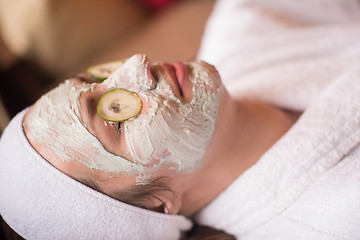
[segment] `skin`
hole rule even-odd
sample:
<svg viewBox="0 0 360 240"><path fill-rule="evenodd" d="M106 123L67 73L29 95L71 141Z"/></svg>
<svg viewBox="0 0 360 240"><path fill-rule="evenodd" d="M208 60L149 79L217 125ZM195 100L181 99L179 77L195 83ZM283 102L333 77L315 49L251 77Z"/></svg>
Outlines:
<svg viewBox="0 0 360 240"><path fill-rule="evenodd" d="M190 173L184 174L178 174L169 168L165 167L152 174L153 179L160 177L165 177L165 184L173 190L177 197L173 198L171 194L165 191L159 193L158 197L162 200L154 199L147 204L146 208L171 214L180 214L190 217L212 200L224 190L240 175L257 161L294 123L300 114L287 112L266 104L232 99L224 88L221 96L219 110L214 134L202 160L202 165ZM55 167L71 177L80 181L86 179L96 184L100 191L111 196L118 192L125 191L136 184L136 176L117 174L91 169L76 161L63 161L49 148L39 143L28 126L27 117L31 113L31 109L24 118L24 128L26 136L36 151ZM87 126L90 133L96 136L106 149L131 161L130 150L123 143L124 136L118 130L114 131L115 126L105 127L104 121L96 113L96 101L108 89L100 86L90 93L82 95L80 99L83 119ZM185 92L181 95L175 83L168 79L166 83L171 86L174 96L180 99L182 104L186 104L193 98L192 86L189 82L185 87ZM156 70L166 74L166 64ZM145 113L150 109L144 104L141 114ZM213 75L213 81L220 81L220 76ZM205 65L210 69L203 69L214 71L213 67ZM154 81L157 73L153 70L154 78ZM164 208L162 201L166 204Z"/></svg>

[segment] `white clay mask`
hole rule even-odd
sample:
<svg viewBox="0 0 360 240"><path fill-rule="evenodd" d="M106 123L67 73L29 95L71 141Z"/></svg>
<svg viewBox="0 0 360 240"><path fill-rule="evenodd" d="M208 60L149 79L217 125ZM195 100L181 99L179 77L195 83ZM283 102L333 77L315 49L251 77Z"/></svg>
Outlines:
<svg viewBox="0 0 360 240"><path fill-rule="evenodd" d="M144 55L134 55L108 79L100 84L108 89L123 88L136 93L150 107L147 112L140 113L137 117L124 122L122 126L126 141L126 147L131 156L131 161L122 157L113 154L106 150L99 140L86 129L82 120L79 99L81 93L95 89L95 84L76 84L69 80L40 98L29 117L29 126L39 142L48 146L64 161L77 160L90 168L97 169L113 173L120 173L132 175L144 176L163 167L169 168L179 173L185 173L195 170L200 164L207 145L211 138L214 130L220 95L220 80L215 78L219 78L215 70L210 70L208 65L199 61L188 63L188 67L191 71L189 78L193 85L193 97L191 101L185 104L175 97L169 85L164 81L164 77L160 74L156 85L152 76L149 72L149 63Z"/></svg>

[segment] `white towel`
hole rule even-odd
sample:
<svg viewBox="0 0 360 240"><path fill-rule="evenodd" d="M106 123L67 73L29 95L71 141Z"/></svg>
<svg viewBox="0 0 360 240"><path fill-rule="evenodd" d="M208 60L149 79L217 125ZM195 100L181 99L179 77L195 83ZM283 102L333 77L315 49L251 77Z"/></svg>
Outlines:
<svg viewBox="0 0 360 240"><path fill-rule="evenodd" d="M179 239L181 232L188 230L191 226L191 222L184 217L177 215L169 215L153 212L123 203L98 192L78 182L59 171L42 158L31 146L25 137L22 126L22 119L27 110L23 110L10 123L3 134L0 141L0 214L9 225L18 233L26 239L57 239L61 240L68 239L162 239Z"/></svg>
<svg viewBox="0 0 360 240"><path fill-rule="evenodd" d="M341 239L360 239L360 164L360 149L356 150L360 142L360 69L347 74L338 79L324 91L314 104L309 107L298 121L270 150L263 155L259 161L242 175L228 188L197 215L197 222L227 231L242 239L246 239L247 235L252 236L247 239L259 239L254 237L259 235L268 239L276 239L274 235L283 239L332 239L339 235ZM351 151L357 151L356 156Z"/></svg>
<svg viewBox="0 0 360 240"><path fill-rule="evenodd" d="M253 166L249 169L219 196L199 213L196 218L200 223L224 230L235 235L240 239L360 239L360 158L359 154L360 126L360 2L355 0L281 0L277 1L257 0L219 0L208 22L198 57L215 65L218 69L226 86L233 98L262 101L279 107L297 111L304 111L303 115L293 127Z"/></svg>
<svg viewBox="0 0 360 240"><path fill-rule="evenodd" d="M216 3L215 8L208 21L198 54L198 58L215 65L218 70L227 89L234 98L247 98L266 102L284 108L301 111L307 108L319 94L322 89L349 69L360 65L360 2L356 0L279 0L275 1L261 0L220 0Z"/></svg>

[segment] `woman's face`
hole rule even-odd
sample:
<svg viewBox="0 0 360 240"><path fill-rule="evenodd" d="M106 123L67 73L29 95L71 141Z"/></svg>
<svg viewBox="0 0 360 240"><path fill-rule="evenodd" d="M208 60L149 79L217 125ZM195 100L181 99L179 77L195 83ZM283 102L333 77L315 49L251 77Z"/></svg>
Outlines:
<svg viewBox="0 0 360 240"><path fill-rule="evenodd" d="M75 79L67 81L43 96L33 107L27 119L28 127L39 143L48 147L63 161L67 162L75 160L85 165L91 169L96 169L111 173L119 173L127 175L137 176L137 182L144 182L149 177L150 173L167 169L179 173L185 173L190 172L199 166L207 145L214 130L220 95L220 78L216 70L212 66L200 61L184 63L177 62L173 64L161 63L150 63L146 56L138 54L132 57L110 77L102 83L84 83ZM139 115L127 121L120 123L108 122L99 117L96 111L97 102L104 93L115 88L122 88L133 92L142 100L142 109Z"/></svg>

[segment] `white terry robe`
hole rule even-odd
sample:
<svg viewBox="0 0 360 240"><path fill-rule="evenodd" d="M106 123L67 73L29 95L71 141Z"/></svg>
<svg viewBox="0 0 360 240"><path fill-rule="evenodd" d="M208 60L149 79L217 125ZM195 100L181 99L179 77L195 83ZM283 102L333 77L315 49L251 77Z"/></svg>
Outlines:
<svg viewBox="0 0 360 240"><path fill-rule="evenodd" d="M197 222L224 230L240 239L360 239L360 43L360 2L353 0L288 0L268 1L222 0L217 3L207 26L199 54L199 58L214 64L219 70L225 85L234 98L249 98L267 102L282 108L305 112L292 128L248 170L196 216Z"/></svg>

